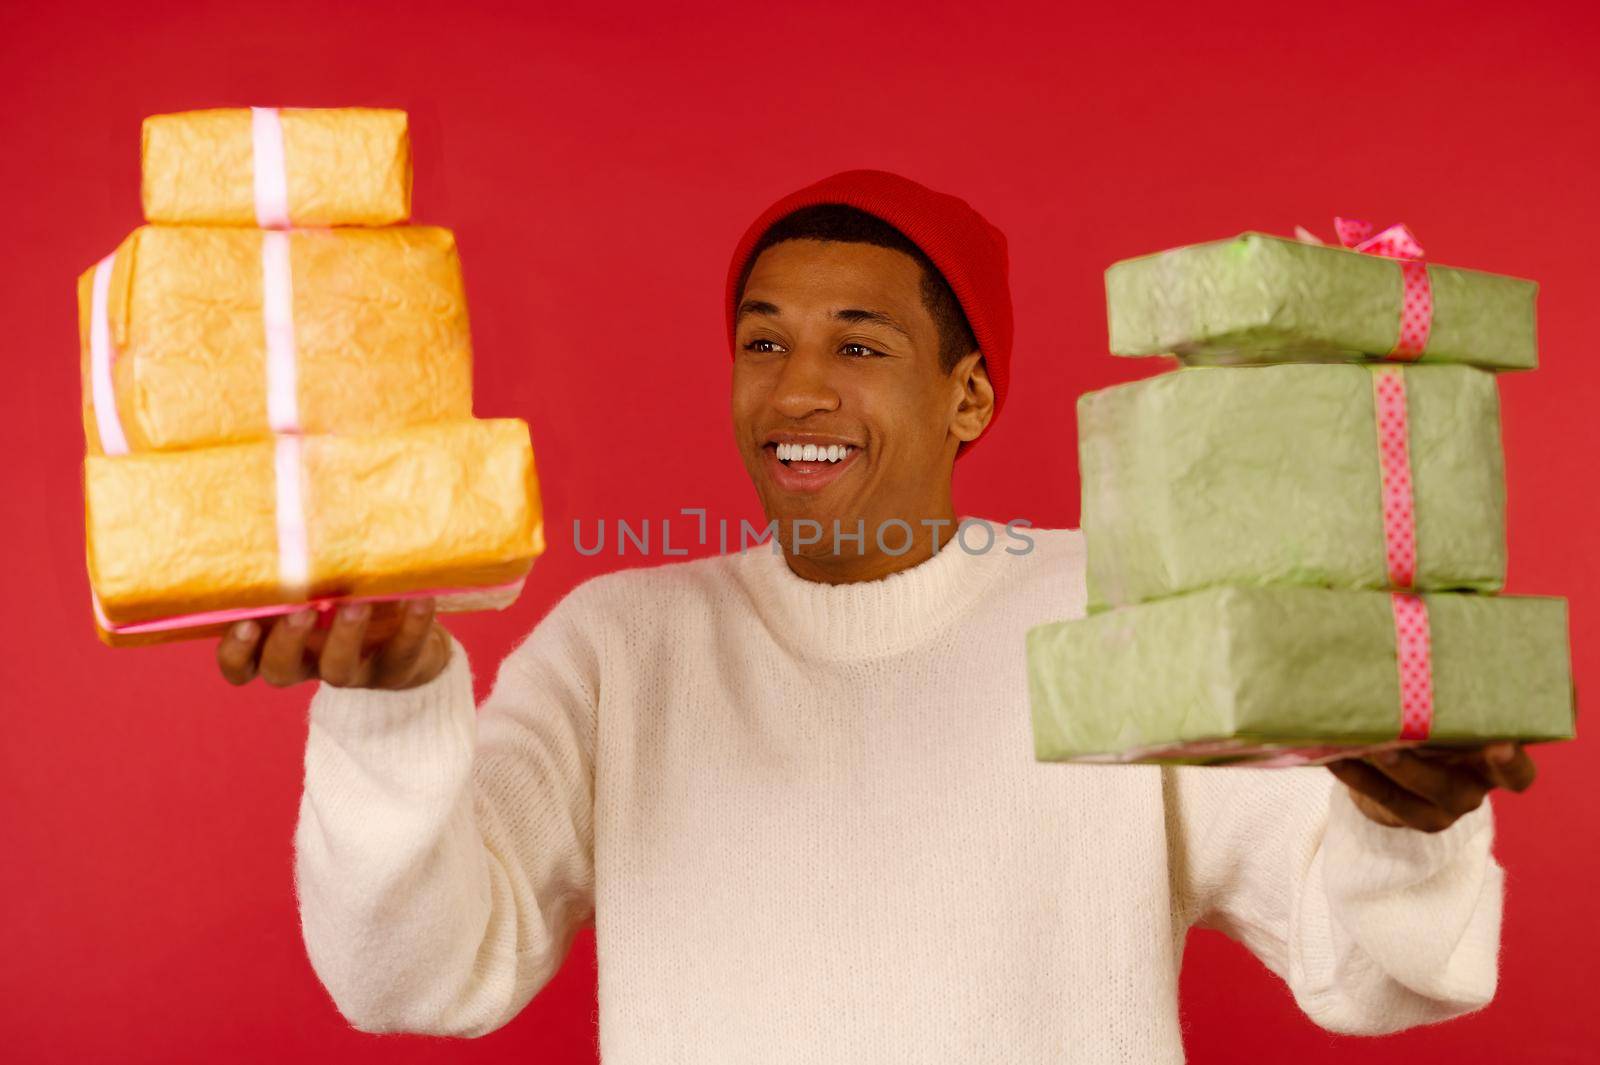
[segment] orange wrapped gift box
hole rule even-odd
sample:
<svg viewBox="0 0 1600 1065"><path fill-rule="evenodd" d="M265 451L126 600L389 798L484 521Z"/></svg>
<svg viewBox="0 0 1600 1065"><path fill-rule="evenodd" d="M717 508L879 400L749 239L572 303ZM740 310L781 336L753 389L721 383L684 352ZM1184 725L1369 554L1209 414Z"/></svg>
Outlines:
<svg viewBox="0 0 1600 1065"><path fill-rule="evenodd" d="M445 228L397 225L409 215L410 153L404 112L252 108L151 117L144 126L144 200L149 221L79 279L87 568L97 635L112 647L217 635L242 618L267 619L312 605L324 615L338 602L434 597L441 612L504 608L516 600L545 536L529 428L521 419L472 416L472 351L455 237Z"/></svg>
<svg viewBox="0 0 1600 1065"><path fill-rule="evenodd" d="M214 635L251 609L326 599L393 598L430 591L441 595L440 610L500 607L511 601L545 543L537 476L526 422L510 419L456 419L384 434L279 436L241 445L117 456L87 456L84 465L88 563L101 641L115 646Z"/></svg>
<svg viewBox="0 0 1600 1065"><path fill-rule="evenodd" d="M149 222L247 226L385 225L405 221L410 215L411 159L406 112L367 108L230 108L155 115L144 119L142 135L142 193L144 216Z"/></svg>
<svg viewBox="0 0 1600 1065"><path fill-rule="evenodd" d="M454 236L445 228L418 226L280 231L200 226L145 226L135 230L108 259L81 275L78 286L85 433L90 453L176 449L255 440L273 431L377 433L422 422L471 416L472 356L464 289Z"/></svg>

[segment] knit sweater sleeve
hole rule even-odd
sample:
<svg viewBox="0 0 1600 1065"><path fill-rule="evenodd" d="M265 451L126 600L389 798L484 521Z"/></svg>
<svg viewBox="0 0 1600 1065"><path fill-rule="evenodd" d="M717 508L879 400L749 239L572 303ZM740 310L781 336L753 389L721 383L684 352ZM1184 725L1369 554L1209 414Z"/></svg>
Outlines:
<svg viewBox="0 0 1600 1065"><path fill-rule="evenodd" d="M1164 768L1175 893L1187 921L1223 932L1246 945L1267 967L1285 980L1301 1010L1324 1029L1345 1034L1376 1035L1444 1020L1485 1006L1496 992L1504 873L1492 855L1493 817L1489 800L1437 834L1377 824L1362 814L1344 785L1322 766L1275 770L1182 766Z"/></svg>
<svg viewBox="0 0 1600 1065"><path fill-rule="evenodd" d="M499 1028L519 1012L558 970L579 927L593 915L593 759L598 693L598 661L575 619L570 595L503 661L486 701L476 708L468 655L452 634L450 663L432 682L406 691L342 689L320 684L310 703L303 789L295 835L295 877L304 940L310 962L341 1013L359 1031L478 1036Z"/></svg>

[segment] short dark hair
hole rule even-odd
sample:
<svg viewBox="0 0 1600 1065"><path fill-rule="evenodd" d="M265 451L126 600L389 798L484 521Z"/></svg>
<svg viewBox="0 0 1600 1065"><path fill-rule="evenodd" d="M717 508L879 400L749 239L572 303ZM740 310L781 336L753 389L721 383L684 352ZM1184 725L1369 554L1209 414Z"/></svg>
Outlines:
<svg viewBox="0 0 1600 1065"><path fill-rule="evenodd" d="M737 289L736 305L742 299L749 276L760 253L768 247L786 240L799 239L871 244L904 252L918 262L922 271L922 300L937 328L940 337L939 360L942 371L949 374L959 361L979 346L963 309L943 274L921 248L890 223L861 209L841 203L825 203L801 208L784 216L768 228L756 244L743 266Z"/></svg>

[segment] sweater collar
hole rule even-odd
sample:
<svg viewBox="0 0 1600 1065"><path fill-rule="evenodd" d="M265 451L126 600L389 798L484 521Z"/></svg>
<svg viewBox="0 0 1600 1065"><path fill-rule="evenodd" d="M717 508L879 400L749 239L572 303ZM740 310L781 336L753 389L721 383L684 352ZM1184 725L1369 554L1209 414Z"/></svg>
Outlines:
<svg viewBox="0 0 1600 1065"><path fill-rule="evenodd" d="M756 609L776 640L802 655L841 659L866 659L897 653L917 645L955 621L981 594L999 571L1005 552L1001 535L984 551L968 551L953 537L942 543L937 554L909 568L873 580L836 585L808 580L793 573L783 554L766 545L748 549L739 556L736 570ZM988 538L972 532L968 541L976 548Z"/></svg>

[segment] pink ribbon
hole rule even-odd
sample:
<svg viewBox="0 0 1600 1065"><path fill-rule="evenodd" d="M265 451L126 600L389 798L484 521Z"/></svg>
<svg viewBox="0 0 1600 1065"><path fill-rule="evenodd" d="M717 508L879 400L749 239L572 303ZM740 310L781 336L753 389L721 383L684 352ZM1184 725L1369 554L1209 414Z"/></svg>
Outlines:
<svg viewBox="0 0 1600 1065"><path fill-rule="evenodd" d="M255 212L258 227L265 229L288 228L291 223L289 213L286 164L282 126L278 108L251 107L253 188Z"/></svg>
<svg viewBox="0 0 1600 1065"><path fill-rule="evenodd" d="M518 591L526 581L524 576L511 581L491 586L464 586L418 590L399 594L368 596L326 596L293 603L284 603L255 607L231 608L172 616L131 623L112 623L106 616L96 593L91 586L91 596L94 613L102 629L116 634L135 634L196 627L222 622L277 616L312 607L325 614L336 606L346 603L398 601L431 596L445 601L453 597L489 597Z"/></svg>
<svg viewBox="0 0 1600 1065"><path fill-rule="evenodd" d="M111 338L109 320L109 291L115 256L114 252L95 264L92 282L90 329L91 396L95 411L96 424L102 451L110 456L128 454L129 447L118 413L112 371L116 353Z"/></svg>
<svg viewBox="0 0 1600 1065"><path fill-rule="evenodd" d="M302 440L297 434L281 434L274 439L275 518L281 591L289 599L305 598L310 576L309 539L305 518L305 482L302 458Z"/></svg>
<svg viewBox="0 0 1600 1065"><path fill-rule="evenodd" d="M1391 595L1396 635L1397 668L1399 673L1401 721L1400 739L1426 739L1432 727L1434 696L1431 675L1431 638L1426 604L1420 595L1395 591Z"/></svg>
<svg viewBox="0 0 1600 1065"><path fill-rule="evenodd" d="M1391 588L1391 603L1395 629L1401 716L1400 739L1426 739L1432 726L1433 697L1430 632L1426 605L1421 596L1408 591L1415 586L1417 563L1414 496L1409 457L1409 432L1404 370L1397 366L1370 366L1378 441L1381 495L1387 578Z"/></svg>
<svg viewBox="0 0 1600 1065"><path fill-rule="evenodd" d="M296 433L301 431L297 397L297 350L293 311L290 234L280 231L266 231L261 234L262 302L268 423L273 432Z"/></svg>
<svg viewBox="0 0 1600 1065"><path fill-rule="evenodd" d="M1375 417L1378 435L1381 495L1385 540L1387 577L1391 586L1404 589L1414 586L1416 574L1416 554L1414 497L1410 471L1408 414L1405 381L1401 367L1371 366Z"/></svg>
<svg viewBox="0 0 1600 1065"><path fill-rule="evenodd" d="M1424 258L1424 250L1406 225L1398 223L1378 232L1368 221L1335 217L1334 224L1341 245L1347 249L1397 260L1402 279L1402 303L1397 341L1386 358L1408 361L1418 359L1423 353L1430 335L1433 306L1431 283ZM1300 240L1321 244L1321 240L1302 227L1297 227L1296 234Z"/></svg>

